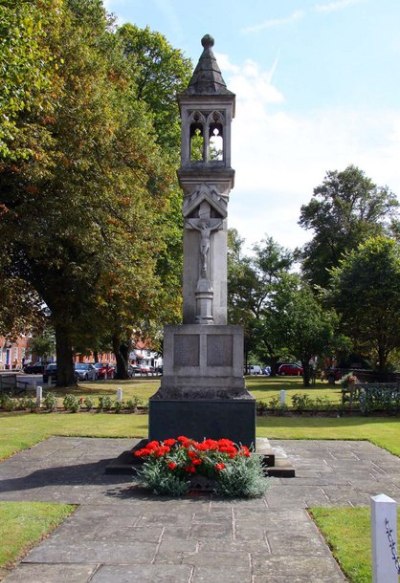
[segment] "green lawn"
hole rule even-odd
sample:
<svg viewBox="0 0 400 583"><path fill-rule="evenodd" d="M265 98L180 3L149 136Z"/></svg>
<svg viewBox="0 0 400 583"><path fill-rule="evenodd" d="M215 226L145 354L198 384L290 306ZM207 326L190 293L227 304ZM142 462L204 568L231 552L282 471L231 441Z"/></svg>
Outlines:
<svg viewBox="0 0 400 583"><path fill-rule="evenodd" d="M8 457L16 452L29 447L52 435L102 437L139 437L148 435L148 418L147 414L83 413L43 413L37 414L14 412L0 414L0 460ZM396 418L352 416L337 418L302 416L269 416L257 418L257 436L279 439L323 439L368 440L400 457L400 421ZM369 551L358 552L358 544L367 549L369 538L369 509L312 509L312 513L349 578L354 583L363 583L370 580L370 564ZM145 399L154 393L159 383L157 379L138 380L123 383L117 381L82 385L75 391L81 391L80 395L86 395L93 385L94 394L114 394L117 386L123 386L126 399L129 391ZM256 397L264 399L263 395L278 394L282 386L282 381L255 378L249 380L249 388ZM14 523L13 512L19 517L19 510L6 508L12 503L6 502L0 510L0 520L4 533L2 546L11 547L15 544L7 539L13 538ZM22 546L15 551L17 556L39 539L29 535L26 542L20 535ZM285 379L285 385L295 392L302 390L298 379ZM329 391L333 394L338 390L318 387L308 391ZM37 520L27 517L26 527L31 531L31 523ZM22 518L26 509L21 505L21 524L26 520ZM64 510L60 507L61 521ZM4 558L6 563L15 559ZM31 504L25 503L28 510Z"/></svg>
<svg viewBox="0 0 400 583"><path fill-rule="evenodd" d="M372 579L372 562L371 539L370 508L366 507L359 507L355 508L311 508L310 513L323 534L333 553L351 583L370 583ZM400 532L400 511L399 509L397 531Z"/></svg>
<svg viewBox="0 0 400 583"><path fill-rule="evenodd" d="M10 567L20 558L22 553L26 553L28 549L36 544L74 511L76 507L72 505L38 502L0 502L0 567Z"/></svg>

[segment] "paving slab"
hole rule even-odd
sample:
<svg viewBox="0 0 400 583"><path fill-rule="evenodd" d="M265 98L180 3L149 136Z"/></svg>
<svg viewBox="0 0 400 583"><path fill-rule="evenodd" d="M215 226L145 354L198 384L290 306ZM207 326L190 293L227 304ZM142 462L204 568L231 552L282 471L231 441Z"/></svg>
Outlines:
<svg viewBox="0 0 400 583"><path fill-rule="evenodd" d="M124 450L134 446L133 439L102 439L53 437L0 463L0 500L40 500L79 504L78 509L45 540L29 552L17 567L5 577L4 583L110 583L198 583L213 581L228 583L333 583L347 581L307 511L308 506L368 505L371 495L385 493L400 501L400 459L367 442L325 441L271 441L272 446L280 449L296 468L296 478L272 478L265 497L253 500L227 500L204 494L177 499L157 497L135 485L129 475L104 474L106 466Z"/></svg>

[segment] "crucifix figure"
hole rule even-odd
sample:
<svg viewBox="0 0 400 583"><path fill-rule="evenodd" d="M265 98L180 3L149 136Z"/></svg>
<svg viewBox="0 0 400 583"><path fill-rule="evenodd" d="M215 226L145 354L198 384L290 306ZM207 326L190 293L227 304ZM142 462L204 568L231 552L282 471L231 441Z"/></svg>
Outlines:
<svg viewBox="0 0 400 583"><path fill-rule="evenodd" d="M200 231L200 278L207 279L208 263L208 258L210 247L211 231L219 230L223 225L223 219L210 218L211 211L209 203L205 201L203 201L200 206L199 211L199 218L193 219L186 219L186 224L187 228L191 228Z"/></svg>

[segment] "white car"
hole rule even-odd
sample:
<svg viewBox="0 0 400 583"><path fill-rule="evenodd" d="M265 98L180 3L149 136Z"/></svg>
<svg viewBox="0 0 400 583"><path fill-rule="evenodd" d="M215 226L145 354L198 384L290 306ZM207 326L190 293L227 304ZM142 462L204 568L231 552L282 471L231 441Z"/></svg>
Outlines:
<svg viewBox="0 0 400 583"><path fill-rule="evenodd" d="M97 371L94 365L89 363L76 363L74 369L75 367L75 374L76 380L97 380Z"/></svg>

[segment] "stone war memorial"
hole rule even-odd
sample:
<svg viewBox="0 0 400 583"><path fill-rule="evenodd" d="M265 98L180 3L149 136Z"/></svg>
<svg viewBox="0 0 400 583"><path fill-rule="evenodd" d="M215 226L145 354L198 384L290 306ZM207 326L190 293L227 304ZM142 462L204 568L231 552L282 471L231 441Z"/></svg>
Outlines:
<svg viewBox="0 0 400 583"><path fill-rule="evenodd" d="M205 437L216 439L225 437L248 446L255 444L255 400L245 388L243 372L243 331L240 326L229 325L227 319L227 223L229 196L234 184L234 171L231 166L231 126L235 111L235 96L226 86L212 50L215 41L207 34L201 41L204 49L187 89L178 97L181 117L181 165L178 171L179 182L183 191L184 247L183 292L183 324L178 326L166 326L164 330L164 363L161 387L150 400L149 419L149 439L161 440L183 434L200 441Z"/></svg>
<svg viewBox="0 0 400 583"><path fill-rule="evenodd" d="M239 445L250 447L263 458L263 465L268 468L268 475L293 477L295 473L287 458L272 450L267 439L256 439L256 402L244 385L244 339L242 326L227 324L227 226L229 195L234 185L234 171L231 166L231 125L235 111L235 96L226 86L212 50L215 40L208 34L202 38L203 51L188 87L178 98L181 116L181 165L178 171L178 178L184 195L182 209L184 222L183 319L182 325L167 325L164 329L163 372L160 389L149 399L149 436L135 445L131 451L126 451L106 469L107 473L132 472L132 464L143 463L140 459L132 459L132 453L142 448L147 441L162 441L182 435L200 442L204 439L228 439Z"/></svg>

